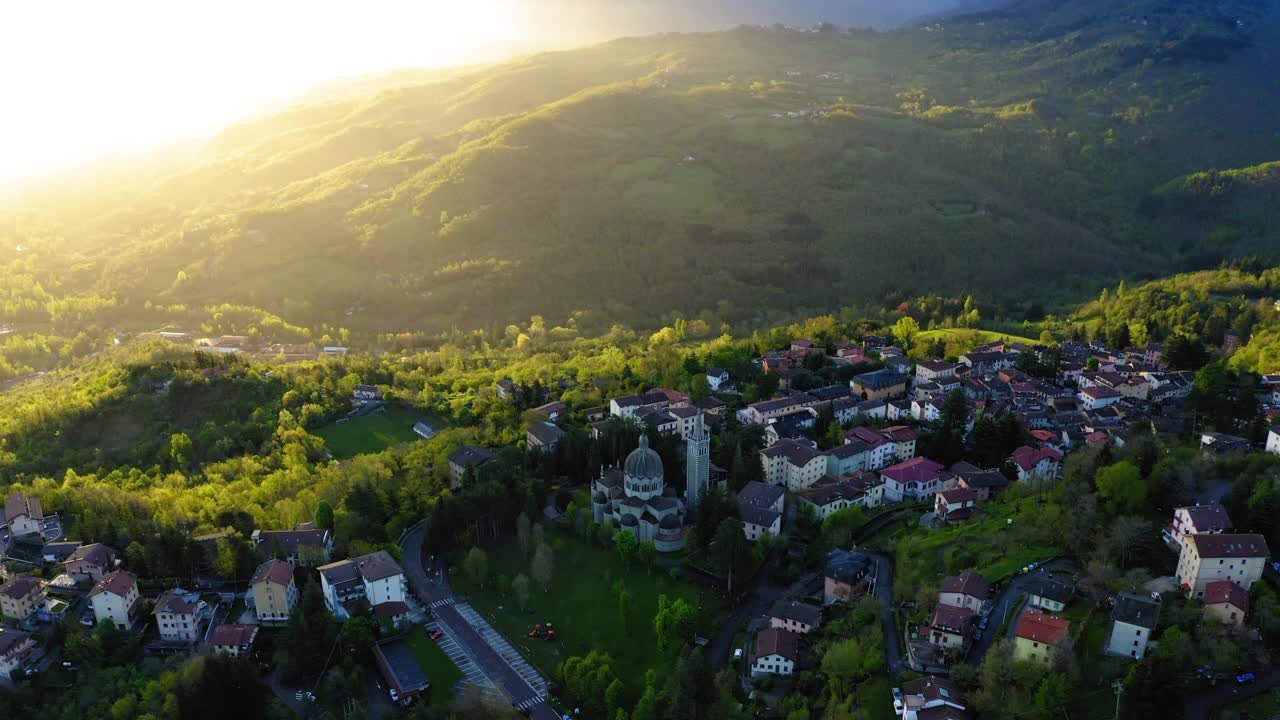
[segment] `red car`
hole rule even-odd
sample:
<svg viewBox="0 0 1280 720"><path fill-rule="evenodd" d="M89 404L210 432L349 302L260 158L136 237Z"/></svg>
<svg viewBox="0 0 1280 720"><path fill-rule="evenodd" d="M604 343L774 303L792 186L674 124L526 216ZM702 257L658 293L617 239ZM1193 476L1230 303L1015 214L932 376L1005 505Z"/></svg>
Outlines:
<svg viewBox="0 0 1280 720"><path fill-rule="evenodd" d="M437 630L429 637L433 640L439 640L445 636L444 630Z"/></svg>

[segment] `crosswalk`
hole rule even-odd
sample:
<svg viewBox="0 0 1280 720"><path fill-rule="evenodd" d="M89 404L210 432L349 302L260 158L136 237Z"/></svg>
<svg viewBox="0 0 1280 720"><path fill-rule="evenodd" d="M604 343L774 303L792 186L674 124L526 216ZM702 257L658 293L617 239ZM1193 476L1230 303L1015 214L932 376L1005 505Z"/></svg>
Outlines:
<svg viewBox="0 0 1280 720"><path fill-rule="evenodd" d="M545 678L495 629L473 608L468 603L456 603L455 608L458 613L502 659L505 663L523 679L535 693L539 700L547 695L548 684Z"/></svg>
<svg viewBox="0 0 1280 720"><path fill-rule="evenodd" d="M436 608L455 604L456 598L450 597L436 600L430 603L431 608Z"/></svg>
<svg viewBox="0 0 1280 720"><path fill-rule="evenodd" d="M515 705L516 709L522 711L528 710L540 703L544 702L545 698L541 696L535 696L527 699Z"/></svg>
<svg viewBox="0 0 1280 720"><path fill-rule="evenodd" d="M440 629L446 634L436 642L439 646L462 673L463 677L454 686L455 693L460 691L465 685L474 684L484 690L495 691L496 687L493 683L470 657L458 642L453 639L453 633L446 627L437 621L429 623L425 626L428 636Z"/></svg>

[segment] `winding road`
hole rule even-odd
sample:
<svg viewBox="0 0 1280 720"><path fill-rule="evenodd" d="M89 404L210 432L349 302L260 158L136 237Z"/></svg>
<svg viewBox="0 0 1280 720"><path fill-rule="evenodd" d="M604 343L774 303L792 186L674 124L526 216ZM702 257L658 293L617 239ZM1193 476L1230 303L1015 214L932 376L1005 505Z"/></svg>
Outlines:
<svg viewBox="0 0 1280 720"><path fill-rule="evenodd" d="M980 665L997 638L1000 627L1016 608L1026 593L1029 585L1043 573L1056 569L1076 569L1074 561L1068 558L1056 558L1040 564L1036 571L1023 575L1015 575L998 595L991 611L989 625L981 640L974 642L965 661L974 665Z"/></svg>

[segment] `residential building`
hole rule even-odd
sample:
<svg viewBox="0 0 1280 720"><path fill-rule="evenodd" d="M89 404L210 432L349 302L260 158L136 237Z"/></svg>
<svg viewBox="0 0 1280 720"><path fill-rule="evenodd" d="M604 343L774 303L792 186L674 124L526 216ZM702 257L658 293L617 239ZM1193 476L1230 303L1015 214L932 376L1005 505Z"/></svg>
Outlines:
<svg viewBox="0 0 1280 720"><path fill-rule="evenodd" d="M822 609L816 606L796 601L781 600L775 603L770 612L771 627L801 634L806 634L819 628L822 620Z"/></svg>
<svg viewBox="0 0 1280 720"><path fill-rule="evenodd" d="M0 528L7 528L12 537L30 534L44 535L44 515L40 499L35 497L29 497L19 492L8 496L4 504L3 512L0 516Z"/></svg>
<svg viewBox="0 0 1280 720"><path fill-rule="evenodd" d="M292 609L298 602L300 594L295 582L293 565L286 561L271 559L259 565L251 579L250 586L253 605L259 621L262 625L282 625L288 622Z"/></svg>
<svg viewBox="0 0 1280 720"><path fill-rule="evenodd" d="M934 494L952 477L951 473L938 463L925 457L917 457L880 470L885 482L885 498L890 502L906 501L932 501Z"/></svg>
<svg viewBox="0 0 1280 720"><path fill-rule="evenodd" d="M991 375L1014 365L1016 355L992 351L985 352L981 351L973 351L960 355L958 359L960 364L968 366L971 370L973 375L982 376Z"/></svg>
<svg viewBox="0 0 1280 720"><path fill-rule="evenodd" d="M824 565L824 589L823 598L825 606L838 602L847 602L856 596L873 589L876 578L876 567L871 556L859 551L833 549L828 555Z"/></svg>
<svg viewBox="0 0 1280 720"><path fill-rule="evenodd" d="M200 636L201 631L200 626L203 620L207 619L208 606L200 597L199 592L191 592L180 589L171 589L164 592L157 600L153 609L161 641L190 643L196 641Z"/></svg>
<svg viewBox="0 0 1280 720"><path fill-rule="evenodd" d="M925 360L917 363L916 368L916 383L923 383L934 382L945 377L955 378L957 365L953 363L940 360Z"/></svg>
<svg viewBox="0 0 1280 720"><path fill-rule="evenodd" d="M972 518L979 510L976 491L961 487L955 487L949 490L939 490L935 495L934 513L941 520L945 522L963 522Z"/></svg>
<svg viewBox="0 0 1280 720"><path fill-rule="evenodd" d="M850 388L854 395L860 397L864 400L879 400L886 401L903 397L906 393L908 380L907 376L893 370L884 369L854 376L850 381Z"/></svg>
<svg viewBox="0 0 1280 720"><path fill-rule="evenodd" d="M1022 446L1013 451L1009 461L1013 467L1019 481L1030 481L1034 479L1049 480L1056 479L1061 475L1063 454L1052 447L1042 447L1034 448L1026 446Z"/></svg>
<svg viewBox="0 0 1280 720"><path fill-rule="evenodd" d="M461 486L467 467L477 471L486 464L497 460L497 456L483 447L472 445L464 445L449 455L449 459L451 487L456 489Z"/></svg>
<svg viewBox="0 0 1280 720"><path fill-rule="evenodd" d="M922 627L920 632L921 638L939 647L946 648L961 648L968 638L975 617L974 611L966 607L959 607L938 603L929 619Z"/></svg>
<svg viewBox="0 0 1280 720"><path fill-rule="evenodd" d="M779 486L751 481L738 494L738 503L745 536L750 541L756 541L766 533L780 535L783 512L785 504L785 491Z"/></svg>
<svg viewBox="0 0 1280 720"><path fill-rule="evenodd" d="M904 682L902 686L903 706L902 720L957 720L967 717L967 703L958 685L948 679L931 676L926 676Z"/></svg>
<svg viewBox="0 0 1280 720"><path fill-rule="evenodd" d="M1233 524L1225 508L1219 504L1209 504L1175 508L1170 525L1163 530L1162 536L1175 550L1181 550L1186 536L1198 534L1220 534L1233 529Z"/></svg>
<svg viewBox="0 0 1280 720"><path fill-rule="evenodd" d="M66 572L73 577L88 580L95 583L114 567L117 554L111 547L98 543L78 546L64 561Z"/></svg>
<svg viewBox="0 0 1280 720"><path fill-rule="evenodd" d="M820 522L840 510L855 506L874 507L870 504L875 498L856 483L852 475L838 480L828 477L797 494L798 501L813 509L816 517Z"/></svg>
<svg viewBox="0 0 1280 720"><path fill-rule="evenodd" d="M297 566L310 567L316 566L329 562L332 555L334 542L332 531L314 528L304 529L300 528L293 530L265 530L255 529L251 538L261 557L270 557L279 554L283 555L284 559Z"/></svg>
<svg viewBox="0 0 1280 720"><path fill-rule="evenodd" d="M838 478L858 472L868 470L868 462L871 452L871 447L860 441L852 441L828 450L825 455L827 461L826 474L834 478Z"/></svg>
<svg viewBox="0 0 1280 720"><path fill-rule="evenodd" d="M1074 582L1064 577L1047 572L1040 572L1031 581L1027 589L1028 601L1028 607L1045 612L1059 612L1063 611L1073 595L1076 587Z"/></svg>
<svg viewBox="0 0 1280 720"><path fill-rule="evenodd" d="M259 629L259 625L245 624L221 624L214 629L210 643L212 647L213 652L237 657L251 654Z"/></svg>
<svg viewBox="0 0 1280 720"><path fill-rule="evenodd" d="M1233 452L1247 452L1252 448L1248 439L1237 436L1215 432L1206 432L1201 434L1200 445L1202 450L1216 454L1225 454Z"/></svg>
<svg viewBox="0 0 1280 720"><path fill-rule="evenodd" d="M1153 632L1156 627L1162 603L1158 595L1123 592L1116 596L1112 612L1112 624L1105 649L1108 654L1124 656L1139 660L1144 657Z"/></svg>
<svg viewBox="0 0 1280 720"><path fill-rule="evenodd" d="M24 621L34 615L44 602L45 593L42 584L38 579L29 576L22 575L13 577L7 582L0 586L0 615L11 620Z"/></svg>
<svg viewBox="0 0 1280 720"><path fill-rule="evenodd" d="M730 376L728 372L721 368L712 367L707 369L706 376L709 386L712 391L719 391L729 385L730 381Z"/></svg>
<svg viewBox="0 0 1280 720"><path fill-rule="evenodd" d="M558 401L553 401L531 409L531 412L546 416L550 421L555 421L568 414L568 407L565 403Z"/></svg>
<svg viewBox="0 0 1280 720"><path fill-rule="evenodd" d="M1070 621L1034 611L1026 611L1019 618L1015 633L1014 655L1016 660L1051 664L1055 659L1059 650L1064 649L1069 638Z"/></svg>
<svg viewBox="0 0 1280 720"><path fill-rule="evenodd" d="M1242 587L1230 581L1221 580L1208 583L1205 590L1204 601L1205 605L1204 612L1206 618L1211 618L1223 623L1236 626L1243 626L1249 608L1249 593Z"/></svg>
<svg viewBox="0 0 1280 720"><path fill-rule="evenodd" d="M322 591L327 608L341 620L349 619L358 601L364 600L373 608L384 602L404 602L407 594L407 583L403 570L387 551L378 551L370 554L329 564L319 568Z"/></svg>
<svg viewBox="0 0 1280 720"><path fill-rule="evenodd" d="M497 381L496 386L496 391L499 398L503 400L510 400L514 395L516 388L515 383L509 378L504 378Z"/></svg>
<svg viewBox="0 0 1280 720"><path fill-rule="evenodd" d="M21 631L0 627L0 676L7 681L12 682L21 678L28 660L35 652L37 647L34 639L27 633Z"/></svg>
<svg viewBox="0 0 1280 720"><path fill-rule="evenodd" d="M1077 395L1082 408L1087 411L1093 411L1119 402L1121 396L1119 392L1110 388L1098 386L1089 386L1081 389Z"/></svg>
<svg viewBox="0 0 1280 720"><path fill-rule="evenodd" d="M548 421L537 421L531 425L526 434L526 444L529 449L534 449L551 453L565 436L565 432L552 422Z"/></svg>
<svg viewBox="0 0 1280 720"><path fill-rule="evenodd" d="M117 570L102 577L90 592L88 596L97 624L109 619L120 629L126 631L133 627L141 602L141 597L135 576L127 571Z"/></svg>
<svg viewBox="0 0 1280 720"><path fill-rule="evenodd" d="M754 647L751 659L751 676L773 675L788 676L792 674L799 657L799 634L787 630L771 627L758 631L755 637Z"/></svg>
<svg viewBox="0 0 1280 720"><path fill-rule="evenodd" d="M1198 534L1185 536L1176 571L1176 576L1182 590L1190 597L1203 599L1207 583L1217 580L1230 580L1248 590L1261 576L1270 556L1265 537L1257 534Z"/></svg>
<svg viewBox="0 0 1280 720"><path fill-rule="evenodd" d="M407 705L430 689L430 680L417 661L414 653L404 639L397 637L380 641L374 647L374 656L376 664L390 691L394 692L393 698L398 704Z"/></svg>
<svg viewBox="0 0 1280 720"><path fill-rule="evenodd" d="M1269 429L1265 448L1267 452L1280 455L1280 426L1271 426Z"/></svg>
<svg viewBox="0 0 1280 720"><path fill-rule="evenodd" d="M813 485L826 475L828 461L826 456L808 446L793 440L784 440L761 451L761 460L766 481L771 484L783 486L794 492L798 492Z"/></svg>
<svg viewBox="0 0 1280 720"><path fill-rule="evenodd" d="M845 444L860 443L865 445L869 449L866 461L866 470L879 470L897 462L897 446L895 442L878 430L865 427L856 427L847 431L845 435Z"/></svg>
<svg viewBox="0 0 1280 720"><path fill-rule="evenodd" d="M379 402L383 399L383 391L377 387L372 385L358 384L353 388L352 401L353 405L362 406Z"/></svg>
<svg viewBox="0 0 1280 720"><path fill-rule="evenodd" d="M821 402L806 393L800 392L785 397L754 403L739 411L738 417L745 424L756 424L765 425L769 420L793 413L808 407L816 406Z"/></svg>
<svg viewBox="0 0 1280 720"><path fill-rule="evenodd" d="M939 600L941 604L969 609L972 613L980 613L986 603L990 600L991 590L991 583L978 574L972 571L966 571L957 576L949 576L944 578L940 587Z"/></svg>
<svg viewBox="0 0 1280 720"><path fill-rule="evenodd" d="M610 400L610 415L632 420L640 409L647 408L662 410L670 406L671 402L667 394L660 389L655 389L643 394L619 397Z"/></svg>
<svg viewBox="0 0 1280 720"><path fill-rule="evenodd" d="M954 487L964 487L974 491L978 501L985 501L1007 488L1010 482L1000 471L991 469L982 469L966 462L959 462L954 464L948 469L954 477Z"/></svg>

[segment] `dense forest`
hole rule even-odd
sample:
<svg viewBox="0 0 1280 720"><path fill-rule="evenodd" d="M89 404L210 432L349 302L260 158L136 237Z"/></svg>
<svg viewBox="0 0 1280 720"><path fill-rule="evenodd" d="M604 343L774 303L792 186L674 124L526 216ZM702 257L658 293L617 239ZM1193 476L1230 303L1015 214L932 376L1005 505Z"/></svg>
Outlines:
<svg viewBox="0 0 1280 720"><path fill-rule="evenodd" d="M1274 3L1140 0L1130 2L1025 0L1001 10L887 32L746 27L729 32L635 38L463 72L405 75L398 87L379 81L229 129L202 148L83 176L0 203L0 321L95 346L109 330L137 331L167 325L195 331L233 313L271 318L274 341L352 331L359 337L405 329L494 328L534 315L604 333L615 322L651 329L681 316L742 328L763 327L847 306L928 294L973 295L994 315L1021 318L1030 306L1057 308L1099 288L1275 249L1274 161L1277 149L1271 121L1280 101L1266 58L1278 39Z"/></svg>

